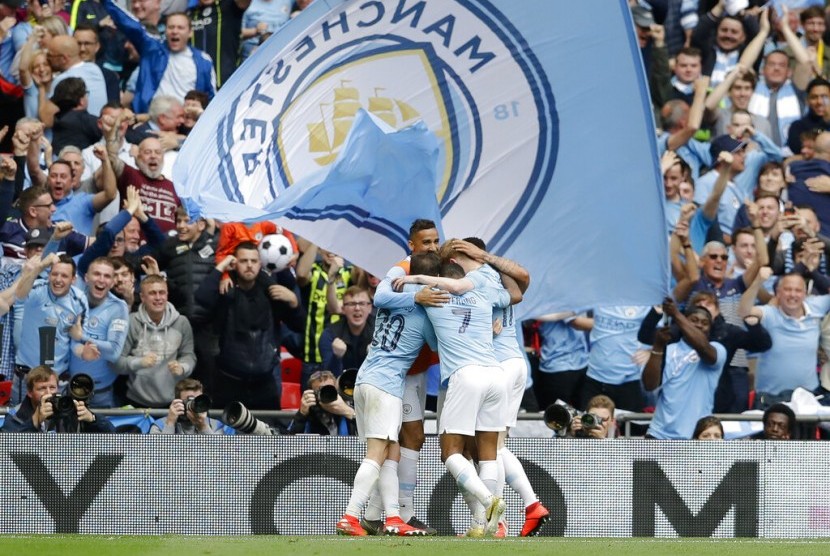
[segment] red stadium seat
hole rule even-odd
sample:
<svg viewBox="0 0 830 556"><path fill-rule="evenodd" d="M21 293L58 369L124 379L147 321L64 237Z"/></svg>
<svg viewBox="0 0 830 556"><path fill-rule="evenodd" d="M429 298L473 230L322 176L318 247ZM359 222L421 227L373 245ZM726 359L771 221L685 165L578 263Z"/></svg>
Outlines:
<svg viewBox="0 0 830 556"><path fill-rule="evenodd" d="M299 383L284 382L282 386L282 393L280 406L282 410L294 410L299 409L302 392Z"/></svg>
<svg viewBox="0 0 830 556"><path fill-rule="evenodd" d="M0 406L5 406L9 403L11 394L12 386L12 381L2 381L0 384Z"/></svg>
<svg viewBox="0 0 830 556"><path fill-rule="evenodd" d="M302 361L299 359L294 357L290 357L281 360L281 372L283 384L288 383L294 383L299 385L301 383L302 369Z"/></svg>

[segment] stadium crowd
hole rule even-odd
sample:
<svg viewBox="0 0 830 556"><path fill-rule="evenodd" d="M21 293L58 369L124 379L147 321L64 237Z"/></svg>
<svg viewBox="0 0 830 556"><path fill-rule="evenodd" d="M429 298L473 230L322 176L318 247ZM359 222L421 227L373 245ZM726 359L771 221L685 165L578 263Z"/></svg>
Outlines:
<svg viewBox="0 0 830 556"><path fill-rule="evenodd" d="M242 61L309 2L282 0L134 0L127 5L113 0L0 0L0 152L0 216L3 259L0 271L0 374L9 388L4 432L39 431L72 416L59 430L110 432L116 429L97 409L126 406L169 410L150 430L157 434L222 434L223 423L207 417L206 409L241 401L248 409L296 409L292 422L274 426L283 433L357 434L364 419L351 398L365 377L346 385L337 382L372 359L402 301L433 309L448 303L447 282L421 281L428 287L405 286L409 260L382 279L268 221L250 225L189 218L169 177L181 145L215 94ZM658 128L656 141L665 194L665 232L670 239L672 295L656 307L602 306L585 313L561 312L522 323L513 344L526 347L514 403L536 412L561 400L579 410L564 428L568 435L600 439L616 436L615 410L653 411L647 439L723 438L723 426L709 414L765 410L763 438L797 438L794 413L784 404L800 388L826 403L830 398L830 56L830 12L821 1L779 2L716 0L631 0L630 5ZM423 408L428 376L448 378L435 357L412 360L420 411L402 418L396 473L401 475L400 530L428 530L412 513L414 471L424 439ZM409 237L413 256L439 252L472 276L489 265L521 283L523 275L471 239L442 246L430 221L415 221ZM344 515L346 534L378 528L382 505L365 491ZM519 485L533 535L545 518L529 485ZM372 476L384 481L388 446L370 445ZM443 456L464 476L463 443L449 442ZM478 450L489 459L513 457L494 436ZM482 508L494 505L491 485L469 485ZM442 337L433 312L428 309L441 351ZM378 511L357 523L364 504Z"/></svg>

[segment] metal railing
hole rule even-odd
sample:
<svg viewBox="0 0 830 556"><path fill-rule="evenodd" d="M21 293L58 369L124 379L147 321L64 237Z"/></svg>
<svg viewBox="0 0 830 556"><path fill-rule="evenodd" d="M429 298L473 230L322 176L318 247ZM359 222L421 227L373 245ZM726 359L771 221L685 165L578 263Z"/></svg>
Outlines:
<svg viewBox="0 0 830 556"><path fill-rule="evenodd" d="M114 408L112 409L95 409L94 413L110 417L127 416L134 415L157 418L167 416L168 409L124 408ZM616 419L623 437L628 438L632 437L632 424L647 424L653 417L652 413L626 413L617 414ZM297 410L251 410L252 415L260 419L291 419L295 414ZM722 421L731 421L760 422L763 418L762 413L756 414L714 414ZM815 425L826 422L830 422L830 415L797 415L796 420L803 425ZM544 412L521 412L517 418L521 421L542 421ZM209 415L216 419L222 419L224 411L216 409L209 410ZM432 411L425 411L425 420L437 420L437 413ZM9 407L0 407L0 416L4 416L8 413Z"/></svg>

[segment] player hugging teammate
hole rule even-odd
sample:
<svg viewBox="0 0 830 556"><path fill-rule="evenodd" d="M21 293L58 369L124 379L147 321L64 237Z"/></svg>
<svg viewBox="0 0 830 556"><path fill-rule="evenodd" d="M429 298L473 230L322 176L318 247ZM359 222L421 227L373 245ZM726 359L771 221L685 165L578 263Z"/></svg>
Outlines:
<svg viewBox="0 0 830 556"><path fill-rule="evenodd" d="M374 303L379 309L370 353L358 373L355 396L358 430L367 443L367 453L358 470L346 512L336 526L338 534L357 536L384 534L411 536L436 533L412 514L411 494L414 490L417 465L417 450L414 469L401 473L407 432L412 436L412 420L402 426L402 409L409 396L419 405L420 442L415 443L418 450L423 442L423 404L425 389L407 374L425 344L437 349L440 360L441 383L438 425L442 460L453 475L473 517L466 536L507 536L503 495L504 477L524 501L527 516L520 536L535 536L550 516L536 496L519 461L505 446L506 430L515 424L527 376L527 366L516 332L512 306L520 301L530 282L528 272L517 263L486 252L484 244L476 238L447 240L437 253L438 233L432 221L416 220L410 230L411 257L392 268L378 288ZM384 523L380 521L382 511L387 515Z"/></svg>

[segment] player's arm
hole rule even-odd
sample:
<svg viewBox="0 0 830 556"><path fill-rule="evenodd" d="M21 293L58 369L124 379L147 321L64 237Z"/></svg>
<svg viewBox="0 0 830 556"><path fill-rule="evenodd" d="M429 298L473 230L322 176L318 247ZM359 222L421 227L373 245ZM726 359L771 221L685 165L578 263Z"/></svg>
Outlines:
<svg viewBox="0 0 830 556"><path fill-rule="evenodd" d="M475 285L468 277L457 279L423 275L411 275L397 278L393 281L392 285L396 291L400 291L405 284L420 284L435 288L439 288L455 295L461 295L474 289Z"/></svg>
<svg viewBox="0 0 830 556"><path fill-rule="evenodd" d="M373 302L375 307L383 309L406 308L412 307L416 304L414 292L396 292L392 286L392 283L395 278L406 275L402 267L396 265L389 270L386 275L377 286Z"/></svg>
<svg viewBox="0 0 830 556"><path fill-rule="evenodd" d="M516 262L506 258L497 256L487 252L477 247L471 243L461 240L453 240L452 245L453 249L468 256L476 261L488 264L504 275L508 276L514 280L523 294L530 285L530 276L528 271Z"/></svg>
<svg viewBox="0 0 830 556"><path fill-rule="evenodd" d="M410 308L417 304L425 307L432 306L441 306L449 301L449 293L426 287L416 292L403 292L395 291L393 284L394 280L405 275L404 269L399 266L393 266L377 287L373 301L375 307L383 309Z"/></svg>
<svg viewBox="0 0 830 556"><path fill-rule="evenodd" d="M512 306L521 302L523 298L523 291L515 279L506 273L500 272L501 280L503 285L510 295L510 302Z"/></svg>

